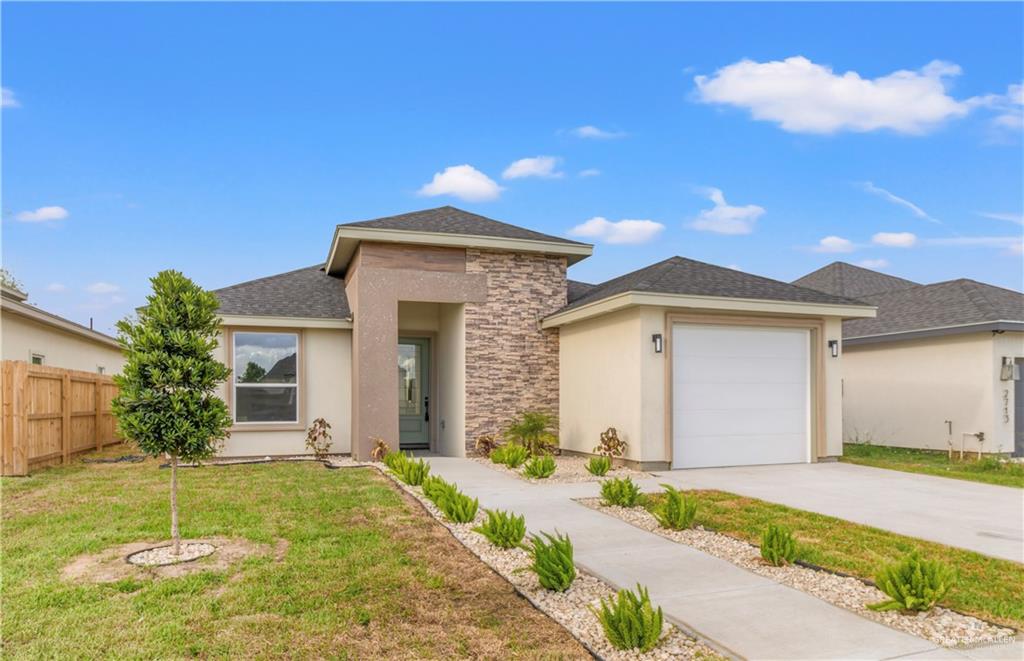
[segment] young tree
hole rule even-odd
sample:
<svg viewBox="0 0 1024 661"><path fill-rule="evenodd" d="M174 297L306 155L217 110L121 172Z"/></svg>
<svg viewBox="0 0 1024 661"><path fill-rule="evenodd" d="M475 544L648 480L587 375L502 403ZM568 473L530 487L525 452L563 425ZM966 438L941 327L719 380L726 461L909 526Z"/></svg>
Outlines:
<svg viewBox="0 0 1024 661"><path fill-rule="evenodd" d="M216 314L219 303L213 294L202 289L178 271L165 270L151 279L153 291L135 321L128 319L118 322L119 340L127 357L122 374L114 377L120 390L112 405L121 435L134 441L143 452L152 456L169 455L171 470L171 531L175 555L180 553L177 499L177 468L179 460L193 462L207 458L215 453L231 422L225 403L213 393L228 377L231 370L211 355L218 343L220 320Z"/></svg>

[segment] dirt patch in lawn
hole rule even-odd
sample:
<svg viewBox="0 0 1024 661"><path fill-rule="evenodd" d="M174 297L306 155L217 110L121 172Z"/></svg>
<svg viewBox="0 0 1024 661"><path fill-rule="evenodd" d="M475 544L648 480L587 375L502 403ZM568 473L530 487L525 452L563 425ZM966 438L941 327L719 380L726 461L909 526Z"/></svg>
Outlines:
<svg viewBox="0 0 1024 661"><path fill-rule="evenodd" d="M200 542L213 544L216 548L213 554L192 561L162 566L140 566L128 562L127 557L140 551L163 545L168 542L147 541L130 543L109 548L96 554L85 554L77 557L64 567L61 573L63 579L71 582L92 583L111 583L129 579L173 578L204 571L216 571L225 570L245 558L253 556L272 556L279 561L284 557L288 544L286 540L279 540L276 545L260 544L237 538L212 537L200 540L182 540L183 543Z"/></svg>

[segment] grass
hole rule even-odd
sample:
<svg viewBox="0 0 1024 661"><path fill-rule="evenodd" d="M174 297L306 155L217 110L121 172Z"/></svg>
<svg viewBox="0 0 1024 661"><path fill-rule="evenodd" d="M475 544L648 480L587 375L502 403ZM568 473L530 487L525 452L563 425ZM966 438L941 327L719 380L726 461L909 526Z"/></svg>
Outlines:
<svg viewBox="0 0 1024 661"><path fill-rule="evenodd" d="M142 464L74 465L44 470L31 477L3 479L2 589L0 603L5 658L183 657L478 658L587 658L584 649L563 629L530 606L423 511L372 469L329 470L315 463L282 463L183 470L179 494L184 537L224 536L244 538L262 544L289 543L283 560L270 556L250 557L222 571L206 571L177 578L126 579L106 584L69 583L59 573L72 558L133 541L166 539L169 525L168 472L149 459Z"/></svg>
<svg viewBox="0 0 1024 661"><path fill-rule="evenodd" d="M841 461L851 463L895 470L939 476L1019 488L1024 488L1024 463L1004 462L993 456L985 456L979 461L973 457L958 460L956 453L951 461L947 452L871 445L863 443L844 443L844 452Z"/></svg>
<svg viewBox="0 0 1024 661"><path fill-rule="evenodd" d="M882 565L900 558L913 549L918 549L924 557L939 559L953 566L959 574L959 582L940 603L955 610L1024 630L1024 565L897 534L831 517L720 491L690 491L689 495L698 497L696 524L757 544L767 523L781 524L793 531L798 543L798 558L823 567L871 580ZM660 506L665 496L658 494L646 497L645 506L649 511Z"/></svg>

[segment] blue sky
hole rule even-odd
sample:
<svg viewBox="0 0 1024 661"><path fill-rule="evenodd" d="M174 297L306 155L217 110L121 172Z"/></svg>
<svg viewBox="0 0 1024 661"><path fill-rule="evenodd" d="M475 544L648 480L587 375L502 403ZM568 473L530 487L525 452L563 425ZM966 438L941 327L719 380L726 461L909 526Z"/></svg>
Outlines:
<svg viewBox="0 0 1024 661"><path fill-rule="evenodd" d="M447 204L554 234L596 242L595 255L570 270L570 277L596 282L677 254L789 281L836 259L877 265L886 272L924 282L966 277L1021 289L1022 142L1021 138L1022 4L942 4L354 5L344 4L4 4L2 8L3 261L42 307L105 330L144 299L152 273L173 266L209 289L317 263L325 257L334 224Z"/></svg>

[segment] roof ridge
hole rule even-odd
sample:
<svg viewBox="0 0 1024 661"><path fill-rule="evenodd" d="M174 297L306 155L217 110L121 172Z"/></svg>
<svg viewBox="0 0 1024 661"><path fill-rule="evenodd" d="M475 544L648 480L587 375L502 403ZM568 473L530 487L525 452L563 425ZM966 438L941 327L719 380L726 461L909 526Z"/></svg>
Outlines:
<svg viewBox="0 0 1024 661"><path fill-rule="evenodd" d="M322 263L299 268L284 272L237 283L209 291L216 292L221 292L256 283L269 280L291 274L312 269L323 269Z"/></svg>

